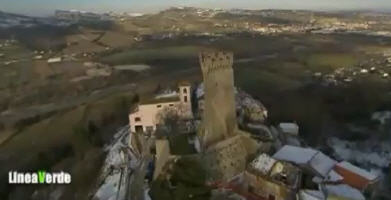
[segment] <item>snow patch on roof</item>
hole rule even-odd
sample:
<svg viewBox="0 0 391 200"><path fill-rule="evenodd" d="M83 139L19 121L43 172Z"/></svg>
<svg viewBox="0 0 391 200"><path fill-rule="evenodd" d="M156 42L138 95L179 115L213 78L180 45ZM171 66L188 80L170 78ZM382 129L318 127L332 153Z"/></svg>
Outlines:
<svg viewBox="0 0 391 200"><path fill-rule="evenodd" d="M321 152L318 151L310 148L305 148L287 145L284 146L284 147L280 149L277 153L273 155L273 158L294 163L298 165L305 165L311 168L315 171L320 175L324 177L326 177L330 170L335 166L336 162L332 159L326 155Z"/></svg>
<svg viewBox="0 0 391 200"><path fill-rule="evenodd" d="M166 90L161 93L155 96L156 100L157 99L167 98L178 97L178 93L175 91L170 90Z"/></svg>
<svg viewBox="0 0 391 200"><path fill-rule="evenodd" d="M273 158L280 160L291 162L292 162L299 165L307 164L318 152L315 150L308 148L303 148L294 146L286 145L285 146L281 148L278 152L273 155Z"/></svg>
<svg viewBox="0 0 391 200"><path fill-rule="evenodd" d="M310 164L310 166L314 169L321 175L325 178L334 167L337 162L321 152L319 152L311 159Z"/></svg>
<svg viewBox="0 0 391 200"><path fill-rule="evenodd" d="M335 182L342 181L343 179L343 177L333 170L331 170L328 174L326 178L326 181L331 182Z"/></svg>
<svg viewBox="0 0 391 200"><path fill-rule="evenodd" d="M300 190L299 193L300 200L324 200L326 199L324 193L320 191L316 190L310 190L304 189L306 190Z"/></svg>
<svg viewBox="0 0 391 200"><path fill-rule="evenodd" d="M329 195L329 196L333 196L342 197L353 200L365 200L365 198L361 192L360 191L345 184L341 184L339 185L326 185L325 187Z"/></svg>

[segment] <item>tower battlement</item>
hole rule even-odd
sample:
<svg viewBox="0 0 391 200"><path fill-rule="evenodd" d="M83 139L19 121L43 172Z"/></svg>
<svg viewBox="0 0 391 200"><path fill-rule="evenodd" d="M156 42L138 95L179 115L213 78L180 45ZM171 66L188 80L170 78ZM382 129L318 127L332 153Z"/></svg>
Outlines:
<svg viewBox="0 0 391 200"><path fill-rule="evenodd" d="M204 74L208 74L210 72L223 69L232 69L233 61L233 53L231 52L227 52L208 51L200 53L199 57L201 68Z"/></svg>

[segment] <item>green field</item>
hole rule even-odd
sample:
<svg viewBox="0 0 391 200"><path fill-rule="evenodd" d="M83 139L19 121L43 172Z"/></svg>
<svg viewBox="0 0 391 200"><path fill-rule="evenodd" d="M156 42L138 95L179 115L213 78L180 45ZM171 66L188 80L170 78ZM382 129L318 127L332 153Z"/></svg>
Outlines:
<svg viewBox="0 0 391 200"><path fill-rule="evenodd" d="M307 58L306 63L309 68L313 70L322 70L320 71L327 70L331 70L342 67L349 67L353 66L358 63L358 59L353 55L348 53L342 54L331 54L325 53L327 54L315 54L311 55Z"/></svg>
<svg viewBox="0 0 391 200"><path fill-rule="evenodd" d="M192 199L197 200L205 200L210 199L210 190L212 189L205 186L206 178L206 171L202 167L200 160L189 157L181 157L174 165L172 177L170 181L178 185L175 191L168 187L168 181L160 177L152 182L150 194L153 199L188 200Z"/></svg>
<svg viewBox="0 0 391 200"><path fill-rule="evenodd" d="M302 85L300 81L277 73L256 69L244 69L236 71L235 77L237 84L244 88L248 92L254 91L255 92L267 92L271 90L272 87L275 92L280 92L286 90L293 90L298 88Z"/></svg>
<svg viewBox="0 0 391 200"><path fill-rule="evenodd" d="M57 114L45 120L41 121L26 128L17 133L14 137L0 146L0 151L2 155L6 155L6 159L1 161L0 177L5 177L8 170L37 170L43 168L49 170L55 168L70 171L75 181L72 186L73 190L81 195L87 195L91 185L96 180L100 164L103 158L103 154L101 146L105 140L110 139L117 128L125 124L131 100L131 96L127 95L119 95L100 100L96 102L83 105L77 107ZM6 191L6 185L0 185L0 191Z"/></svg>
<svg viewBox="0 0 391 200"><path fill-rule="evenodd" d="M131 64L143 63L147 63L156 60L178 60L193 59L197 58L199 52L200 52L201 48L196 46L173 46L169 47L150 49L139 49L129 50L111 55L101 58L101 61L112 65Z"/></svg>

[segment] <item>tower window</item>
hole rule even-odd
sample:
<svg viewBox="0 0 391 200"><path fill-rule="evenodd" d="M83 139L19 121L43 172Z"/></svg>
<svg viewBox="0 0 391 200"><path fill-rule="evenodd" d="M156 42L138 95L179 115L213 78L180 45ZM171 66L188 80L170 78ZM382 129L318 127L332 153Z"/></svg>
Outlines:
<svg viewBox="0 0 391 200"><path fill-rule="evenodd" d="M159 104L158 106L157 104L157 108L161 108L163 106Z"/></svg>
<svg viewBox="0 0 391 200"><path fill-rule="evenodd" d="M187 94L187 89L185 87L183 90L184 95L185 94Z"/></svg>
<svg viewBox="0 0 391 200"><path fill-rule="evenodd" d="M141 118L140 117L136 117L135 120L136 122L140 122L141 120Z"/></svg>
<svg viewBox="0 0 391 200"><path fill-rule="evenodd" d="M187 96L184 96L184 102L187 103L188 101L188 100Z"/></svg>

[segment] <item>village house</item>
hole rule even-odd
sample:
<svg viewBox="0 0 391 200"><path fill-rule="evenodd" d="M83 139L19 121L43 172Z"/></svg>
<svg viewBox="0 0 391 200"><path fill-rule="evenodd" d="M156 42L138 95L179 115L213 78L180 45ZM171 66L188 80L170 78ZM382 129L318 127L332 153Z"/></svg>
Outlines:
<svg viewBox="0 0 391 200"><path fill-rule="evenodd" d="M266 154L261 154L254 160L250 163L245 173L245 178L248 192L260 197L263 199L274 200L283 200L296 199L296 193L300 187L301 179L301 173L300 169L286 162L277 160L271 157Z"/></svg>
<svg viewBox="0 0 391 200"><path fill-rule="evenodd" d="M379 178L378 176L358 167L353 165L348 162L344 161L338 163L334 160L321 152L313 149L286 145L273 155L274 159L286 161L298 166L303 171L302 179L306 182L305 180L311 180L314 187L320 190L306 189L301 189L297 195L300 200L306 200L310 199L312 200L335 199L358 200L366 200L362 192L367 189L367 187L376 183ZM310 185L302 185L306 187Z"/></svg>
<svg viewBox="0 0 391 200"><path fill-rule="evenodd" d="M312 176L316 176L326 178L329 174L334 167L337 162L321 152L310 148L306 148L286 145L273 155L273 158L289 162L299 166L308 174Z"/></svg>
<svg viewBox="0 0 391 200"><path fill-rule="evenodd" d="M379 180L379 176L376 175L358 167L353 165L347 161L343 161L336 164L334 170L337 173L342 177L342 183L343 183L362 191L366 189L369 186L375 183Z"/></svg>
<svg viewBox="0 0 391 200"><path fill-rule="evenodd" d="M134 107L129 115L130 131L133 132L152 132L156 131L158 125L162 124L161 114L168 111L173 111L178 114L181 118L188 119L194 118L193 117L191 101L191 87L190 83L186 82L182 82L178 84L178 91L171 91L160 94L150 98L141 99L139 103Z"/></svg>

